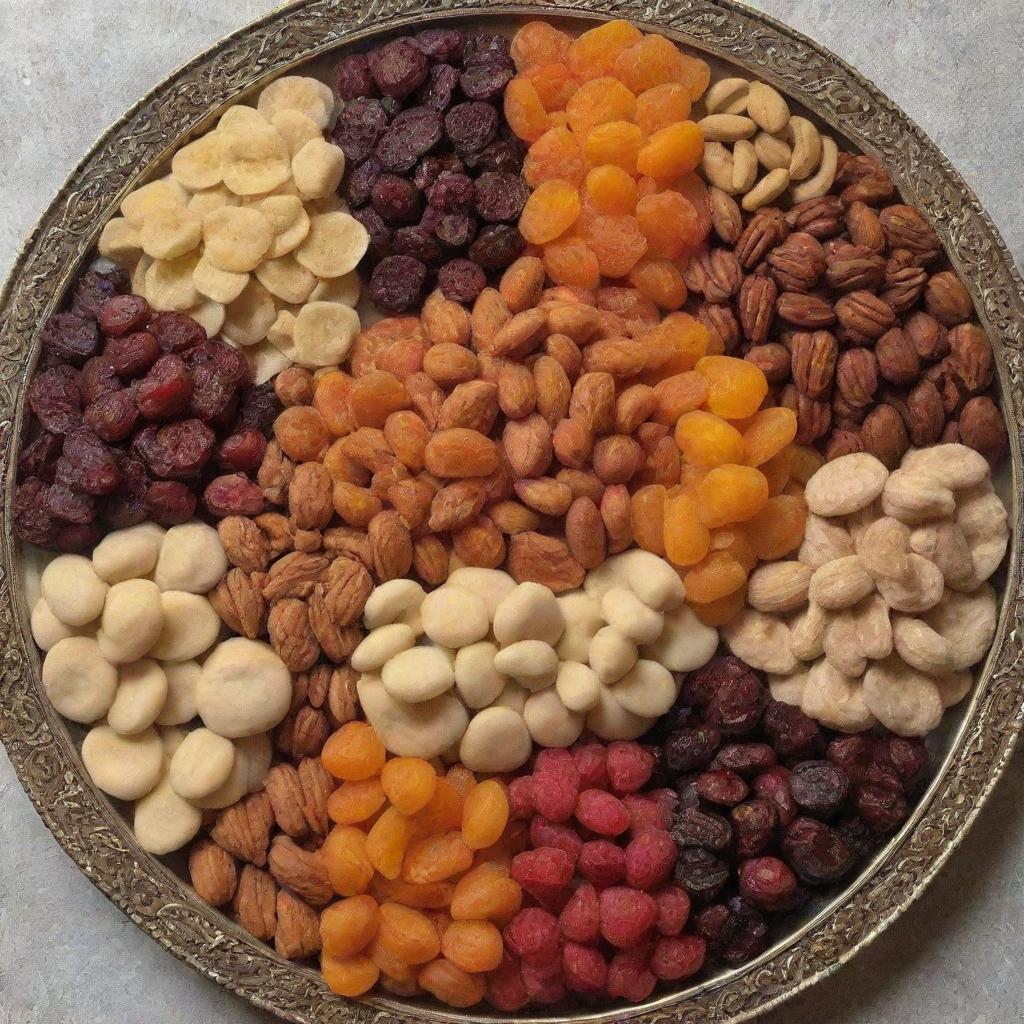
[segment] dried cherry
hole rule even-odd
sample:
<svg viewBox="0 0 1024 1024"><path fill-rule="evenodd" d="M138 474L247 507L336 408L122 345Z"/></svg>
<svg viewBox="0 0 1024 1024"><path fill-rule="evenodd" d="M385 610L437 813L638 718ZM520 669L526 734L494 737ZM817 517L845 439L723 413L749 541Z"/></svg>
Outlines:
<svg viewBox="0 0 1024 1024"><path fill-rule="evenodd" d="M260 430L253 428L248 428L231 435L221 442L217 450L217 464L223 469L234 472L256 471L261 464L267 445L266 438Z"/></svg>
<svg viewBox="0 0 1024 1024"><path fill-rule="evenodd" d="M274 388L274 381L270 380L263 383L245 388L242 392L237 425L240 429L253 428L264 433L269 430L277 416L283 408Z"/></svg>
<svg viewBox="0 0 1024 1024"><path fill-rule="evenodd" d="M392 173L381 173L374 182L371 191L371 202L374 208L385 220L402 223L410 223L416 220L420 213L422 202L422 194L408 179Z"/></svg>
<svg viewBox="0 0 1024 1024"><path fill-rule="evenodd" d="M743 801L748 794L748 786L739 775L733 772L722 769L702 772L697 778L696 782L697 792L701 799L717 805L731 807Z"/></svg>
<svg viewBox="0 0 1024 1024"><path fill-rule="evenodd" d="M130 389L108 390L86 408L84 419L86 426L91 430L103 441L111 444L121 442L130 436L135 427L139 413L133 394Z"/></svg>
<svg viewBox="0 0 1024 1024"><path fill-rule="evenodd" d="M528 198L528 191L519 174L505 171L488 171L477 177L475 192L475 207L478 214L483 220L491 222L516 222Z"/></svg>
<svg viewBox="0 0 1024 1024"><path fill-rule="evenodd" d="M138 385L137 402L139 411L147 420L171 419L184 413L188 408L193 390L193 380L182 357L175 354L166 354L157 361Z"/></svg>
<svg viewBox="0 0 1024 1024"><path fill-rule="evenodd" d="M906 799L901 789L879 783L869 782L856 787L854 800L859 816L869 828L878 833L888 833L900 826L907 818L909 811Z"/></svg>
<svg viewBox="0 0 1024 1024"><path fill-rule="evenodd" d="M357 98L345 104L339 114L331 134L331 140L343 150L347 160L355 164L367 159L373 152L381 136L388 124L389 118L380 100L371 98Z"/></svg>
<svg viewBox="0 0 1024 1024"><path fill-rule="evenodd" d="M203 496L206 507L212 515L219 518L231 515L254 517L262 513L264 506L264 497L262 491L257 484L241 474L230 474L217 477L208 484Z"/></svg>
<svg viewBox="0 0 1024 1024"><path fill-rule="evenodd" d="M58 313L48 318L41 331L42 346L48 355L80 367L87 359L96 354L99 342L99 334L95 321L77 316L72 313Z"/></svg>
<svg viewBox="0 0 1024 1024"><path fill-rule="evenodd" d="M56 434L67 434L79 428L82 422L81 399L78 384L78 375L70 366L59 366L34 374L28 388L28 400L30 408L44 429Z"/></svg>
<svg viewBox="0 0 1024 1024"><path fill-rule="evenodd" d="M392 234L392 248L395 255L410 256L431 267L435 266L443 260L444 254L437 240L432 232L420 225L400 227Z"/></svg>
<svg viewBox="0 0 1024 1024"><path fill-rule="evenodd" d="M374 151L385 169L398 172L410 172L419 159L427 153L440 141L443 125L441 112L428 107L419 106L409 108L398 113L379 138Z"/></svg>
<svg viewBox="0 0 1024 1024"><path fill-rule="evenodd" d="M345 198L353 208L364 206L370 201L372 186L378 175L382 172L383 168L380 162L376 157L371 155L356 165L348 176L343 188L343 194Z"/></svg>
<svg viewBox="0 0 1024 1024"><path fill-rule="evenodd" d="M165 452L170 471L159 475L172 478L193 477L197 476L208 462L213 452L215 441L214 432L204 423L198 419L192 418L175 422L160 428L156 437L156 444Z"/></svg>
<svg viewBox="0 0 1024 1024"><path fill-rule="evenodd" d="M169 353L180 354L207 340L206 329L189 315L179 312L161 312L152 318L146 327L147 332L153 335L162 351Z"/></svg>
<svg viewBox="0 0 1024 1024"><path fill-rule="evenodd" d="M430 59L441 62L460 62L463 55L465 40L462 32L452 28L433 28L420 31L412 38L412 43Z"/></svg>
<svg viewBox="0 0 1024 1024"><path fill-rule="evenodd" d="M371 266L390 255L392 246L392 232L378 213L370 205L352 211L352 216L364 226L369 236L369 243L366 255L364 259Z"/></svg>
<svg viewBox="0 0 1024 1024"><path fill-rule="evenodd" d="M465 166L455 153L443 153L424 157L416 166L413 176L413 183L426 193L442 173L446 172L462 174L465 170Z"/></svg>
<svg viewBox="0 0 1024 1024"><path fill-rule="evenodd" d="M764 916L738 896L728 901L729 910L736 919L737 926L729 942L721 953L721 958L727 963L736 965L749 961L764 951L767 945L768 926Z"/></svg>
<svg viewBox="0 0 1024 1024"><path fill-rule="evenodd" d="M694 897L703 901L714 899L729 879L729 866L708 850L701 847L686 847L680 850L674 873L676 880Z"/></svg>
<svg viewBox="0 0 1024 1024"><path fill-rule="evenodd" d="M99 328L105 336L112 338L122 336L142 329L150 319L152 310L144 297L132 294L122 294L111 297L100 308L97 318Z"/></svg>
<svg viewBox="0 0 1024 1024"><path fill-rule="evenodd" d="M403 99L414 91L425 79L427 72L427 58L423 51L413 44L412 40L396 39L374 50L368 55L370 72L378 88L383 95L397 99Z"/></svg>
<svg viewBox="0 0 1024 1024"><path fill-rule="evenodd" d="M36 477L49 483L53 481L57 462L63 447L63 436L44 431L22 449L18 459L17 476L19 481L32 477Z"/></svg>
<svg viewBox="0 0 1024 1024"><path fill-rule="evenodd" d="M762 720L763 728L781 759L788 761L802 760L820 755L825 745L822 731L816 722L805 714L797 707L770 699L764 712Z"/></svg>
<svg viewBox="0 0 1024 1024"><path fill-rule="evenodd" d="M715 689L707 706L706 720L727 735L740 735L752 731L758 724L767 699L767 690L754 672L734 677L723 679Z"/></svg>
<svg viewBox="0 0 1024 1024"><path fill-rule="evenodd" d="M123 383L105 354L92 357L85 364L78 378L78 387L81 397L82 403L87 406L91 404L104 394L110 391L120 390Z"/></svg>
<svg viewBox="0 0 1024 1024"><path fill-rule="evenodd" d="M438 111L442 113L450 107L455 92L458 87L460 75L459 70L450 64L436 64L429 69L425 82L421 85L416 94L416 99L418 104Z"/></svg>
<svg viewBox="0 0 1024 1024"><path fill-rule="evenodd" d="M790 865L807 884L818 885L837 881L853 867L854 861L853 851L844 837L824 823L808 817L799 817L791 824L782 843L782 849Z"/></svg>
<svg viewBox="0 0 1024 1024"><path fill-rule="evenodd" d="M469 256L487 271L496 272L503 270L516 260L526 248L525 240L516 226L503 224L483 226L474 244L470 245Z"/></svg>
<svg viewBox="0 0 1024 1024"><path fill-rule="evenodd" d="M779 819L775 806L766 799L756 798L739 804L731 809L730 816L735 838L737 856L748 857L756 856L767 848L774 838L773 833Z"/></svg>
<svg viewBox="0 0 1024 1024"><path fill-rule="evenodd" d="M454 259L446 263L438 272L437 280L438 286L447 299L463 303L473 303L486 286L486 277L483 270L473 261L466 259Z"/></svg>
<svg viewBox="0 0 1024 1024"><path fill-rule="evenodd" d="M469 102L455 105L449 110L444 119L444 131L457 152L465 154L478 153L494 140L497 134L499 119L497 110L489 104L481 102Z"/></svg>
<svg viewBox="0 0 1024 1024"><path fill-rule="evenodd" d="M795 765L791 771L789 781L790 789L796 803L807 812L821 819L827 819L839 812L849 792L849 777L841 768L827 760L809 760Z"/></svg>
<svg viewBox="0 0 1024 1024"><path fill-rule="evenodd" d="M103 303L114 295L126 292L130 286L130 281L126 272L118 267L106 272L89 270L77 281L74 287L70 311L73 315L86 319L96 319Z"/></svg>
<svg viewBox="0 0 1024 1024"><path fill-rule="evenodd" d="M775 750L768 743L752 742L750 743L730 743L725 745L718 751L710 765L712 769L728 769L746 777L757 775L774 766L777 760Z"/></svg>
<svg viewBox="0 0 1024 1024"><path fill-rule="evenodd" d="M137 459L123 453L118 453L117 464L122 479L116 490L99 501L99 514L105 524L112 529L120 529L135 525L145 520L147 516L144 500L150 481L145 466Z"/></svg>
<svg viewBox="0 0 1024 1024"><path fill-rule="evenodd" d="M84 429L66 436L62 455L56 463L56 481L84 493L98 496L108 494L115 490L121 482L122 478L114 452L92 433Z"/></svg>
<svg viewBox="0 0 1024 1024"><path fill-rule="evenodd" d="M185 484L175 481L156 481L150 485L145 494L145 511L152 520L162 526L169 527L187 522L195 515L198 499L192 490Z"/></svg>
<svg viewBox="0 0 1024 1024"><path fill-rule="evenodd" d="M346 57L340 62L336 74L336 87L339 97L343 100L348 101L360 98L378 96L378 90L371 72L369 57L365 54L353 54Z"/></svg>
<svg viewBox="0 0 1024 1024"><path fill-rule="evenodd" d="M16 488L12 505L12 519L15 532L21 539L39 546L47 546L52 543L57 531L57 525L47 507L48 484L36 477L30 477Z"/></svg>
<svg viewBox="0 0 1024 1024"><path fill-rule="evenodd" d="M95 518L95 503L92 497L73 490L65 484L58 482L49 487L46 497L46 507L52 517L69 523L86 524L93 522Z"/></svg>
<svg viewBox="0 0 1024 1024"><path fill-rule="evenodd" d="M464 173L445 171L441 171L428 189L427 197L431 206L444 213L471 213L474 207L475 189L473 180Z"/></svg>
<svg viewBox="0 0 1024 1024"><path fill-rule="evenodd" d="M161 354L161 349L154 335L145 330L110 339L105 346L102 356L122 379L129 380L139 376L149 370Z"/></svg>
<svg viewBox="0 0 1024 1024"><path fill-rule="evenodd" d="M427 267L420 261L408 256L391 255L385 258L375 267L369 285L370 298L376 306L382 310L395 313L405 312L418 304L426 281Z"/></svg>

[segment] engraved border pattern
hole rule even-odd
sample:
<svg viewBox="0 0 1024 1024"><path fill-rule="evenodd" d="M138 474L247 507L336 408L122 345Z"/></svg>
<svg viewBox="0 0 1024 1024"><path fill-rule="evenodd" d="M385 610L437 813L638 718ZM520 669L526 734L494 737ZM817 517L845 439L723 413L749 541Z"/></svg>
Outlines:
<svg viewBox="0 0 1024 1024"><path fill-rule="evenodd" d="M363 1024L404 1024L415 1020L492 1019L433 1010L382 999L353 1003L331 995L315 972L289 964L201 901L175 873L137 848L126 823L90 784L67 732L44 698L19 588L18 553L10 531L14 466L25 388L35 355L37 327L52 310L95 239L98 228L139 176L181 136L201 124L210 112L266 77L339 44L425 18L484 13L627 17L677 35L775 82L890 168L905 197L927 213L968 285L996 347L999 377L1009 424L1016 485L1024 419L1024 285L998 233L973 194L935 145L867 80L826 50L766 16L726 0L584 0L576 9L526 0L496 6L483 0L368 0L357 9L345 0L301 0L227 37L171 75L113 125L72 173L23 247L0 299L0 465L4 474L4 527L0 534L0 736L27 792L50 831L82 870L121 910L172 953L227 988L297 1024L348 1019ZM925 887L957 844L1006 765L1024 717L1021 581L1017 559L1021 504L1014 485L1014 545L998 638L952 753L912 819L848 893L761 958L681 994L664 996L638 1008L576 1018L597 1021L718 1022L746 1020L832 972L890 923Z"/></svg>

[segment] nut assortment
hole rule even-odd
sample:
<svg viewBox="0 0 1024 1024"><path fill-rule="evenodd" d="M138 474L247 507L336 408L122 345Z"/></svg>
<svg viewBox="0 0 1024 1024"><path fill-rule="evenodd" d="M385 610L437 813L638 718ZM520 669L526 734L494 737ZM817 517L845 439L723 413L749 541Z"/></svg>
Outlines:
<svg viewBox="0 0 1024 1024"><path fill-rule="evenodd" d="M22 541L53 550L31 618L46 694L60 715L85 727L81 758L96 788L133 806L137 842L158 856L186 847L194 890L291 961L318 959L326 983L343 997L384 992L502 1010L646 1001L656 989L759 956L791 913L845 878L905 822L927 779L926 737L968 692L997 632L999 574L1010 536L999 468L1010 446L996 394L994 351L933 229L872 157L845 152L768 83L712 76L707 63L619 19L573 36L539 19L505 36L433 27L342 58L330 87L311 77L282 76L173 154L169 173L130 193L99 238L102 261L80 276L67 307L41 326L43 358L27 389L32 430L19 458L13 525ZM356 312L364 280L380 318Z"/></svg>

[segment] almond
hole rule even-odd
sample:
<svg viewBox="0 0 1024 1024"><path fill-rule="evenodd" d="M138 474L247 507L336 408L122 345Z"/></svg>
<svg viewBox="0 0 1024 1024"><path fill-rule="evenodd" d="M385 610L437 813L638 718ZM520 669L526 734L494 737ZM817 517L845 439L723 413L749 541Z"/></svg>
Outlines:
<svg viewBox="0 0 1024 1024"><path fill-rule="evenodd" d="M631 434L654 413L657 401L654 389L646 385L638 384L625 389L617 398L615 409L615 430L621 434Z"/></svg>
<svg viewBox="0 0 1024 1024"><path fill-rule="evenodd" d="M503 274L499 287L499 291L512 314L537 306L541 298L545 276L543 263L538 257L524 256L514 261Z"/></svg>
<svg viewBox="0 0 1024 1024"><path fill-rule="evenodd" d="M512 314L500 292L493 288L485 288L475 301L471 316L471 324L473 344L478 353L491 352L494 335L511 320Z"/></svg>
<svg viewBox="0 0 1024 1024"><path fill-rule="evenodd" d="M326 553L331 556L346 555L356 558L369 568L373 568L372 546L366 532L362 530L345 527L333 527L323 532L323 546Z"/></svg>
<svg viewBox="0 0 1024 1024"><path fill-rule="evenodd" d="M437 477L460 478L485 476L497 469L499 460L497 448L492 440L480 432L464 428L453 428L435 433L427 446L425 454L426 469Z"/></svg>
<svg viewBox="0 0 1024 1024"><path fill-rule="evenodd" d="M537 513L518 502L511 500L502 500L487 507L487 514L500 532L507 534L514 534L527 531L537 530L541 524L541 520Z"/></svg>
<svg viewBox="0 0 1024 1024"><path fill-rule="evenodd" d="M440 343L428 349L424 358L423 371L442 388L450 388L458 384L473 380L477 377L478 364L476 355L466 347L452 343Z"/></svg>
<svg viewBox="0 0 1024 1024"><path fill-rule="evenodd" d="M585 574L582 566L570 553L565 541L533 532L524 532L510 538L506 569L517 582L536 582L547 586L557 594L581 586Z"/></svg>
<svg viewBox="0 0 1024 1024"><path fill-rule="evenodd" d="M594 473L575 469L562 469L556 475L556 479L566 483L571 489L574 499L581 496L589 497L599 506L606 487Z"/></svg>
<svg viewBox="0 0 1024 1024"><path fill-rule="evenodd" d="M631 517L631 504L628 489L624 484L605 487L600 503L601 517L608 535L608 552L617 553L626 549L633 542L633 533Z"/></svg>
<svg viewBox="0 0 1024 1024"><path fill-rule="evenodd" d="M263 941L269 941L274 935L277 924L276 909L277 885L268 873L250 864L246 864L242 868L232 906L240 924L256 938Z"/></svg>
<svg viewBox="0 0 1024 1024"><path fill-rule="evenodd" d="M418 372L407 378L404 383L412 406L429 429L436 429L440 412L445 396L443 391L435 381L425 372Z"/></svg>
<svg viewBox="0 0 1024 1024"><path fill-rule="evenodd" d="M550 334L543 346L545 352L560 363L570 380L574 381L578 376L582 367L582 354L578 345L565 334Z"/></svg>
<svg viewBox="0 0 1024 1024"><path fill-rule="evenodd" d="M484 434L489 434L497 417L499 409L498 388L496 384L480 380L476 380L458 384L445 400L440 410L437 427L440 431L460 427L477 431Z"/></svg>
<svg viewBox="0 0 1024 1024"><path fill-rule="evenodd" d="M647 358L644 349L635 339L624 337L613 337L597 341L587 347L583 353L583 368L587 373L600 372L607 373L621 380L633 377L643 370Z"/></svg>
<svg viewBox="0 0 1024 1024"><path fill-rule="evenodd" d="M291 890L294 894L313 906L323 907L335 897L328 877L325 862L319 853L306 851L285 836L277 836L269 848L268 861L269 870L278 884Z"/></svg>
<svg viewBox="0 0 1024 1024"><path fill-rule="evenodd" d="M319 952L321 948L321 940L319 928L319 914L306 903L284 890L280 890L277 895L276 909L277 925L274 940L275 949L279 955L285 959L295 961L306 959Z"/></svg>
<svg viewBox="0 0 1024 1024"><path fill-rule="evenodd" d="M189 855L189 871L192 884L198 896L212 906L219 907L231 900L235 893L238 881L238 874L234 858L216 843L208 838L194 843Z"/></svg>
<svg viewBox="0 0 1024 1024"><path fill-rule="evenodd" d="M468 345L471 327L469 315L462 305L447 298L437 289L428 296L423 305L421 316L421 323L425 334L430 343L435 346L445 344Z"/></svg>
<svg viewBox="0 0 1024 1024"><path fill-rule="evenodd" d="M432 433L420 415L410 410L400 410L389 415L384 426L384 436L385 440L400 462L413 473L423 469L425 448Z"/></svg>
<svg viewBox="0 0 1024 1024"><path fill-rule="evenodd" d="M572 493L568 485L549 477L532 479L522 479L515 481L515 493L525 505L544 515L559 516L564 515L572 502Z"/></svg>
<svg viewBox="0 0 1024 1024"><path fill-rule="evenodd" d="M644 462L644 452L638 442L629 436L618 434L601 438L595 444L592 458L594 471L604 484L625 484L639 471Z"/></svg>
<svg viewBox="0 0 1024 1024"><path fill-rule="evenodd" d="M367 534L370 544L375 575L379 583L406 575L412 563L412 540L409 532L395 511L385 510L378 514L369 524Z"/></svg>
<svg viewBox="0 0 1024 1024"><path fill-rule="evenodd" d="M210 834L211 838L223 849L241 860L260 866L266 863L267 851L273 818L270 802L266 793L261 791L248 796L220 812Z"/></svg>
<svg viewBox="0 0 1024 1024"><path fill-rule="evenodd" d="M497 399L502 412L510 419L520 419L530 415L535 410L537 399L537 383L529 368L517 363L508 362L502 367L497 379Z"/></svg>
<svg viewBox="0 0 1024 1024"><path fill-rule="evenodd" d="M611 374L604 372L588 372L579 377L574 386L569 407L569 417L580 419L588 424L593 434L598 435L608 433L613 429L614 423L616 388L614 379Z"/></svg>
<svg viewBox="0 0 1024 1024"><path fill-rule="evenodd" d="M506 424L503 434L503 445L513 474L518 478L539 476L545 472L551 463L553 452L551 427L543 417L536 413L523 419L511 421Z"/></svg>
<svg viewBox="0 0 1024 1024"><path fill-rule="evenodd" d="M582 495L574 500L568 510L565 520L565 532L567 545L574 558L587 570L595 568L604 561L606 549L606 534L599 509L593 500Z"/></svg>
<svg viewBox="0 0 1024 1024"><path fill-rule="evenodd" d="M466 565L485 568L497 568L505 561L506 549L504 538L492 521L487 516L480 516L475 522L452 534L454 552Z"/></svg>
<svg viewBox="0 0 1024 1024"><path fill-rule="evenodd" d="M229 516L219 521L217 525L218 534L225 552L231 564L248 572L266 571L268 565L270 553L269 541L254 520L241 516Z"/></svg>
<svg viewBox="0 0 1024 1024"><path fill-rule="evenodd" d="M533 366L533 372L537 397L536 404L537 412L544 417L552 428L567 415L572 389L569 379L564 369L556 359L547 355L538 357Z"/></svg>
<svg viewBox="0 0 1024 1024"><path fill-rule="evenodd" d="M561 420L554 428L552 440L554 453L563 466L571 468L581 469L588 464L593 447L593 437L589 426L580 418L567 418Z"/></svg>

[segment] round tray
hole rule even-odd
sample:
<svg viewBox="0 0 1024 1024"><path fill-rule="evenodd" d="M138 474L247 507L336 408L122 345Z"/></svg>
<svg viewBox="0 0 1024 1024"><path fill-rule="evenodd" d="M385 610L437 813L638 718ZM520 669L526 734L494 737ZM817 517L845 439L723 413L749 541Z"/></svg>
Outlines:
<svg viewBox="0 0 1024 1024"><path fill-rule="evenodd" d="M1024 716L1019 549L1021 506L1018 484L1024 417L1024 285L997 231L972 192L933 143L873 85L831 53L778 22L727 0L588 0L576 8L522 1L495 5L485 0L390 0L353 5L342 0L300 0L229 36L164 80L106 132L69 177L25 243L0 298L0 462L4 483L3 529L0 533L0 735L22 783L50 831L90 880L147 933L202 974L290 1022L349 1020L377 1024L503 1018L381 998L352 1002L331 994L316 971L289 963L202 901L170 866L140 851L125 820L87 778L71 734L41 692L39 658L29 630L22 553L10 530L15 461L24 426L26 385L38 355L38 330L91 252L100 229L125 194L154 171L182 137L205 126L220 108L271 78L346 45L438 19L512 24L528 15L570 20L579 29L590 19L627 18L774 84L857 148L884 162L906 201L925 212L969 289L996 351L998 383L1010 432L1011 462L1002 490L1011 507L1013 536L997 637L970 700L949 714L936 740L937 773L907 823L842 892L815 907L761 957L678 993L662 994L637 1007L573 1014L573 1021L745 1021L830 974L877 935L920 894L958 844L1006 766ZM544 1015L517 1017L526 1024L566 1020Z"/></svg>

